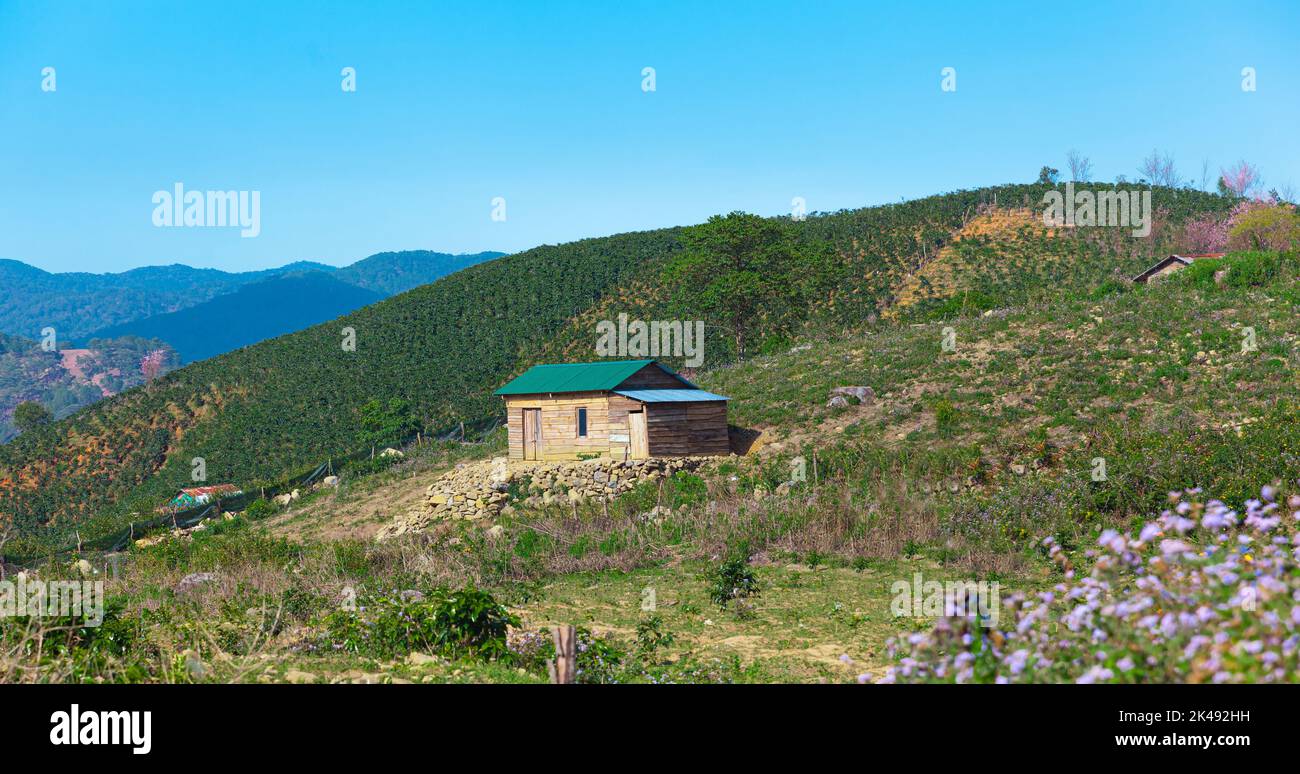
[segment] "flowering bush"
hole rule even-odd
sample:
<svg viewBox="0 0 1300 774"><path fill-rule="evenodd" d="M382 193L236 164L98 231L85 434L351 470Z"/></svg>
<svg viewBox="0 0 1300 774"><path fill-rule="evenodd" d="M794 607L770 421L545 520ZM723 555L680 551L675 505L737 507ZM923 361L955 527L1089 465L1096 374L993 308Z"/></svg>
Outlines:
<svg viewBox="0 0 1300 774"><path fill-rule="evenodd" d="M1228 248L1240 250L1259 250L1286 251L1295 248L1300 242L1300 218L1291 205L1269 202L1255 202L1247 201L1239 204L1228 221L1229 229Z"/></svg>
<svg viewBox="0 0 1300 774"><path fill-rule="evenodd" d="M1259 498L1246 501L1244 516L1218 500L1200 502L1198 490L1170 494L1171 507L1133 536L1107 529L1087 555L1092 561L1092 572L1078 580L1067 553L1049 537L1042 545L1067 578L1050 592L1004 595L997 628L982 628L978 619L951 616L940 619L932 631L891 642L891 654L898 660L881 682L1278 682L1298 679L1300 663L1300 495L1292 495L1283 507L1273 487L1264 487Z"/></svg>

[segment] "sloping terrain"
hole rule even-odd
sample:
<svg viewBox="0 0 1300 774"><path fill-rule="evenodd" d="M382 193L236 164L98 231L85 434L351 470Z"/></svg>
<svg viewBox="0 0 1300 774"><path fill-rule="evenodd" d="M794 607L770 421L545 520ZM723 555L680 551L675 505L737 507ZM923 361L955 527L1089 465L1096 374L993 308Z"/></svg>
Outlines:
<svg viewBox="0 0 1300 774"><path fill-rule="evenodd" d="M0 518L17 523L26 534L67 535L75 524L85 532L123 522L131 508L143 512L189 478L192 459L204 458L210 481L250 485L306 470L332 457L362 448L360 407L371 399L403 399L421 426L432 431L463 423L489 423L501 410L491 390L539 358L590 352L595 321L629 310L648 319L696 319L699 315L666 297L660 273L681 247L678 230L668 229L542 247L476 266L325 324L180 369L143 389L123 394L0 449ZM809 270L799 298L773 301L796 307L801 327L767 332L763 351L777 351L790 337L859 330L888 309L908 278L953 240L953 235L992 201L1030 205L1042 198L1044 186L1003 186L820 216L793 224L804 243L826 245L836 258ZM1054 292L1086 292L1106 281L1078 258L1094 255L1099 248L1082 237L1040 236L1034 239L1061 240L1059 266L1079 266L1074 271L1048 274ZM1162 189L1154 196L1168 225L1195 213L1225 208L1223 197ZM1128 250L1146 255L1171 248L1173 228L1162 228ZM731 355L726 337L709 339L709 368L724 364ZM1023 298L1045 277L1016 274L1012 281ZM345 348L345 327L355 332L355 351ZM987 275L976 272L970 283L988 282ZM774 308L772 318L792 316ZM992 295L999 287L975 287Z"/></svg>
<svg viewBox="0 0 1300 774"><path fill-rule="evenodd" d="M67 529L94 516L116 524L132 509L147 512L189 478L192 458L205 458L210 482L253 483L281 476L358 448L359 407L372 398L409 400L424 426L435 428L492 416L498 409L489 389L516 366L520 351L648 261L672 252L671 231L621 236L543 248L478 265L329 323L181 368L144 388L113 397L65 420L24 435L0 449L0 517L34 531L46 525ZM347 345L346 327L355 332L355 349Z"/></svg>
<svg viewBox="0 0 1300 774"><path fill-rule="evenodd" d="M179 265L144 267L117 274L67 273L50 273L14 260L0 260L0 332L36 339L43 327L54 327L62 340L78 340L95 330L120 323L193 305L232 291L246 283L293 271L331 269L321 264L299 263L261 272L233 273Z"/></svg>
<svg viewBox="0 0 1300 774"><path fill-rule="evenodd" d="M373 530L426 496L426 486L460 461L500 455L504 442L499 428L481 445L426 441L380 472L348 473L284 506L268 504L130 552L106 584L123 606L109 614L114 651L92 639L66 656L0 658L0 677L10 680L114 680L192 682L543 682L550 625L578 625L582 682L850 682L954 677L894 669L912 645L921 649L942 607L899 611L897 588L940 582L988 583L1001 590L1002 635L1016 638L1024 612L1009 600L1037 596L1090 571L1100 537L1137 528L1169 504L1170 492L1199 486L1261 520L1261 498L1283 500L1300 467L1300 266L1295 255L1233 254L1150 286L1122 285L1072 270L1057 293L1030 293L985 313L935 306L847 329L811 327L782 350L737 364L711 363L692 377L704 388L730 395L732 423L763 432L755 452L637 487L609 503L530 502L519 487L493 521L446 520L418 533L377 544ZM1262 631L1279 643L1294 588L1294 562L1286 543L1232 542L1231 558L1247 585L1259 556L1285 573L1259 612L1227 601L1236 585L1174 570L1169 578L1206 590L1233 615L1194 627L1186 636L1234 632L1222 655L1246 675L1272 668L1229 649ZM514 621L494 656L441 649L429 639L430 614L450 588L505 604ZM1220 680L1219 673L1183 668L1185 641L1164 644L1166 658L1142 662L1152 646L1127 639L1132 631L1152 633L1136 611L1132 621L1117 625L1127 650L1103 654L1083 629L1078 644L1118 682ZM875 395L859 403L827 406L831 388L869 386ZM1084 679L1071 660L1055 659L1048 681ZM719 603L718 588L734 590L737 578L753 591ZM1042 641L1063 648L1065 641L1044 621ZM1201 603L1181 590L1174 603L1191 612ZM217 401L240 397L213 394L213 417L229 415ZM1294 653L1282 673L1268 679L1294 680ZM1018 675L1014 653L995 667ZM619 287L639 287L646 276L633 274ZM62 557L41 572L68 572ZM948 659L963 648L957 641L941 649Z"/></svg>

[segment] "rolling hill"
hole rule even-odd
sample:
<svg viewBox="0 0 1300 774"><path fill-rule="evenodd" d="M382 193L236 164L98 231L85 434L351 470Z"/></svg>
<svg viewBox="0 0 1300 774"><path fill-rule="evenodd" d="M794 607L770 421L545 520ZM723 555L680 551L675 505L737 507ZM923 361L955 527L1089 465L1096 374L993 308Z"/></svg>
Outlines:
<svg viewBox="0 0 1300 774"><path fill-rule="evenodd" d="M204 457L210 481L250 485L303 471L328 458L361 448L359 406L374 398L403 398L426 430L493 420L501 410L490 390L537 358L593 356L594 322L625 312L640 319L699 319L698 311L681 307L665 289L664 271L682 248L681 229L665 229L545 246L478 265L324 324L184 367L141 389L131 390L0 448L0 518L14 522L27 536L53 539L80 525L83 534L122 523L131 509L147 509L188 478L192 458ZM1176 245L1181 221L1203 212L1223 212L1232 203L1221 197L1189 190L1157 189L1154 197L1162 218L1150 238L1112 246L1083 233L1060 233L1035 225L959 241L956 236L990 209L1034 206L1047 188L1040 185L1013 185L951 193L908 202L819 215L791 224L801 243L830 251L832 258L806 267L797 293L772 299L758 335L761 351L778 351L793 337L853 336L895 307L901 294L945 248L958 242L981 246L971 261L1002 265L998 271L962 271L952 284L906 307L902 322L953 317L1026 302L1044 294L1086 294ZM725 338L709 338L709 368L724 365L734 354ZM344 326L356 332L355 352L341 347ZM1054 256L1051 261L1032 262L1042 249Z"/></svg>
<svg viewBox="0 0 1300 774"><path fill-rule="evenodd" d="M0 259L0 333L37 339L42 328L54 326L61 340L80 340L97 330L194 306L234 291L248 283L309 271L336 273L339 280L386 296L425 284L467 266L502 255L496 252L456 255L419 250L377 254L342 268L302 260L267 270L233 273L210 269L197 269L182 264L143 267L120 273L50 273L15 260Z"/></svg>

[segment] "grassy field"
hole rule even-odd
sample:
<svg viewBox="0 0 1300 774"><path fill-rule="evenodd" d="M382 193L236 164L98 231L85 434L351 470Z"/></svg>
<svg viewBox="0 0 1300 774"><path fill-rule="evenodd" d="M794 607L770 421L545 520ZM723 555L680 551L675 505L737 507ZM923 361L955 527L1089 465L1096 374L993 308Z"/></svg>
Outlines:
<svg viewBox="0 0 1300 774"><path fill-rule="evenodd" d="M587 682L844 682L880 677L897 660L886 645L893 637L929 632L937 616L894 616L893 585L914 579L980 581L1032 595L1070 582L1093 562L1099 536L1140 529L1167 505L1168 492L1200 486L1234 504L1258 497L1262 485L1294 481L1300 462L1300 417L1297 406L1300 289L1293 259L1258 266L1248 256L1223 285L1190 269L1165 284L943 319L910 318L798 343L789 352L699 374L700 385L732 397L731 422L763 433L753 453L632 491L610 505L515 507L500 518L498 535L459 521L378 545L369 539L377 527L417 502L427 485L456 462L500 453L499 436L480 446L437 444L414 450L392 468L308 494L287 508L275 508L131 552L116 573L104 572L111 608L105 626L93 631L17 619L0 627L0 681L540 682L546 680L547 627L560 623L582 627L581 677ZM825 407L832 386L872 386L875 400L839 408ZM42 578L71 577L75 570L64 560L41 568ZM1058 666L1047 679L1072 679Z"/></svg>

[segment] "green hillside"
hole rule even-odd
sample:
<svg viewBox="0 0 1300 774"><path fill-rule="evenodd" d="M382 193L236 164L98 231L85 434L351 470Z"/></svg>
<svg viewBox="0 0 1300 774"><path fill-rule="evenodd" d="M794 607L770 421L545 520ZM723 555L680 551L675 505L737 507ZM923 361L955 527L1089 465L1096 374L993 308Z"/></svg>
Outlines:
<svg viewBox="0 0 1300 774"><path fill-rule="evenodd" d="M691 306L689 288L674 287L670 270L683 250L682 229L664 229L541 247L474 267L328 323L180 369L146 387L113 398L0 448L0 514L31 540L64 539L78 525L83 535L123 523L131 507L143 513L188 480L193 457L205 459L209 481L249 486L306 469L325 459L363 448L359 407L373 398L406 400L417 423L428 430L492 421L501 410L490 391L525 366L545 357L591 357L595 320L615 318L621 311L645 319L704 319L707 315ZM802 222L779 221L792 245L782 270L791 283L767 283L750 344L757 351L779 351L792 337L858 330L889 310L908 278L931 262L969 220L990 206L1033 207L1046 188L1018 185L958 192L904 203L813 216ZM1178 223L1192 214L1226 209L1232 203L1220 197L1188 190L1158 189L1154 198L1163 215L1149 240L1125 242L1122 254L1079 234L1025 234L1021 239L1050 243L1062 269L1043 276L1012 272L998 288L951 288L1004 303L1025 298L1046 280L1059 292L1100 287L1117 267L1126 271L1175 246ZM731 337L709 332L708 367L723 364L735 354ZM343 328L355 329L356 351L343 349Z"/></svg>
<svg viewBox="0 0 1300 774"><path fill-rule="evenodd" d="M498 408L489 390L513 370L529 344L676 247L672 231L658 231L539 248L476 266L328 323L182 368L148 386L110 398L68 419L24 435L0 449L0 512L27 534L61 539L77 524L88 535L99 525L122 524L130 507L145 513L190 479L191 459L204 457L210 482L251 482L274 478L359 447L359 407L373 397L409 400L423 427L435 428L492 417ZM343 327L356 330L356 351L343 350Z"/></svg>

